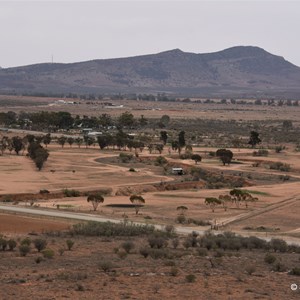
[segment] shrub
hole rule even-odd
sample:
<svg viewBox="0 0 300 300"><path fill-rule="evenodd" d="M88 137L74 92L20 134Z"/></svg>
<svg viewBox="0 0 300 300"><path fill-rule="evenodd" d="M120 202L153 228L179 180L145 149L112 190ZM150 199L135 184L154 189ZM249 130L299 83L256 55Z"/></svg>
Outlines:
<svg viewBox="0 0 300 300"><path fill-rule="evenodd" d="M39 251L37 252L41 252L41 250L45 249L47 244L47 241L43 239L36 239L32 242L34 242L34 245L37 250Z"/></svg>
<svg viewBox="0 0 300 300"><path fill-rule="evenodd" d="M21 244L19 247L19 249L20 255L25 257L30 251L30 246L26 244Z"/></svg>
<svg viewBox="0 0 300 300"><path fill-rule="evenodd" d="M174 249L177 249L178 245L179 247L179 243L180 243L178 238L174 238L176 239L172 239L172 245Z"/></svg>
<svg viewBox="0 0 300 300"><path fill-rule="evenodd" d="M8 241L8 246L10 251L12 251L16 248L17 244L17 242L15 240L11 239L9 240Z"/></svg>
<svg viewBox="0 0 300 300"><path fill-rule="evenodd" d="M67 249L70 251L74 245L74 241L67 239L69 240L66 240Z"/></svg>
<svg viewBox="0 0 300 300"><path fill-rule="evenodd" d="M287 274L291 275L300 276L300 268L299 267L295 267Z"/></svg>
<svg viewBox="0 0 300 300"><path fill-rule="evenodd" d="M113 266L111 262L112 261L104 260L103 261L99 263L99 268L103 270L105 273L111 270Z"/></svg>
<svg viewBox="0 0 300 300"><path fill-rule="evenodd" d="M141 225L125 222L119 223L115 223L107 222L103 223L90 221L90 222L75 224L70 232L70 233L74 235L95 236L104 236L108 237L115 236L131 236L148 235L155 232L155 227L151 225Z"/></svg>
<svg viewBox="0 0 300 300"><path fill-rule="evenodd" d="M120 159L122 163L127 163L133 159L133 155L131 154L124 153L120 153L119 155L119 159Z"/></svg>
<svg viewBox="0 0 300 300"><path fill-rule="evenodd" d="M65 197L78 197L80 196L80 192L78 190L70 189L63 189L63 193Z"/></svg>
<svg viewBox="0 0 300 300"><path fill-rule="evenodd" d="M180 224L184 224L186 221L186 217L182 214L178 215L176 218L176 222Z"/></svg>
<svg viewBox="0 0 300 300"><path fill-rule="evenodd" d="M0 238L0 247L2 251L6 251L5 250L8 244L7 240L6 240L2 238Z"/></svg>
<svg viewBox="0 0 300 300"><path fill-rule="evenodd" d="M43 258L39 256L40 257L37 257L34 259L37 264L38 264L43 261Z"/></svg>
<svg viewBox="0 0 300 300"><path fill-rule="evenodd" d="M165 238L156 236L152 236L148 238L148 242L150 247L152 248L156 248L159 249L165 247L167 244L167 242Z"/></svg>
<svg viewBox="0 0 300 300"><path fill-rule="evenodd" d="M172 235L175 233L175 229L173 225L166 225L165 228L165 232L166 230L167 234L171 236Z"/></svg>
<svg viewBox="0 0 300 300"><path fill-rule="evenodd" d="M287 181L291 178L290 177L289 175L281 175L280 174L279 179L283 181Z"/></svg>
<svg viewBox="0 0 300 300"><path fill-rule="evenodd" d="M123 251L119 251L117 254L120 259L125 259L127 256L127 252Z"/></svg>
<svg viewBox="0 0 300 300"><path fill-rule="evenodd" d="M275 148L275 152L278 153L279 153L286 148L284 147L286 146L281 145L280 146L276 146Z"/></svg>
<svg viewBox="0 0 300 300"><path fill-rule="evenodd" d="M58 251L58 252L61 257L64 253L65 249L63 248L59 248Z"/></svg>
<svg viewBox="0 0 300 300"><path fill-rule="evenodd" d="M21 245L26 245L30 246L31 244L31 240L28 238L26 238L21 241Z"/></svg>
<svg viewBox="0 0 300 300"><path fill-rule="evenodd" d="M192 154L190 153L183 153L185 154L180 154L179 158L183 160L187 159L191 159L192 158Z"/></svg>
<svg viewBox="0 0 300 300"><path fill-rule="evenodd" d="M191 218L189 218L187 222L190 224L194 224L198 226L208 226L212 224L208 221L202 220L198 220Z"/></svg>
<svg viewBox="0 0 300 300"><path fill-rule="evenodd" d="M245 267L245 270L248 275L252 275L256 270L256 267L253 265L249 265Z"/></svg>
<svg viewBox="0 0 300 300"><path fill-rule="evenodd" d="M44 258L51 259L54 257L54 251L51 249L44 249L42 252Z"/></svg>
<svg viewBox="0 0 300 300"><path fill-rule="evenodd" d="M270 243L270 245L275 252L287 252L288 248L288 247L287 243L283 240L279 239L272 239Z"/></svg>
<svg viewBox="0 0 300 300"><path fill-rule="evenodd" d="M132 249L134 249L135 246L133 242L129 241L125 241L127 242L122 243L121 247L125 250L125 252L129 254Z"/></svg>
<svg viewBox="0 0 300 300"><path fill-rule="evenodd" d="M258 151L254 151L253 154L253 156L268 156L269 153L268 150L264 149L259 149Z"/></svg>
<svg viewBox="0 0 300 300"><path fill-rule="evenodd" d="M174 260L168 260L167 261L166 260L164 264L166 265L164 266L175 266L176 264Z"/></svg>
<svg viewBox="0 0 300 300"><path fill-rule="evenodd" d="M131 168L130 167L129 172L135 172L137 171L133 168Z"/></svg>
<svg viewBox="0 0 300 300"><path fill-rule="evenodd" d="M287 269L285 265L280 262L278 262L273 266L272 270L276 272L285 272Z"/></svg>
<svg viewBox="0 0 300 300"><path fill-rule="evenodd" d="M269 253L268 252L265 256L264 261L269 264L271 264L275 262L276 261L276 257L273 255Z"/></svg>
<svg viewBox="0 0 300 300"><path fill-rule="evenodd" d="M191 283L195 282L196 280L196 276L193 274L189 274L188 276L187 274L185 278L186 282Z"/></svg>
<svg viewBox="0 0 300 300"><path fill-rule="evenodd" d="M171 258L167 249L149 249L149 256L154 259L167 258Z"/></svg>
<svg viewBox="0 0 300 300"><path fill-rule="evenodd" d="M139 250L139 251L141 255L145 258L147 258L149 255L149 248L144 248L146 247L142 248Z"/></svg>
<svg viewBox="0 0 300 300"><path fill-rule="evenodd" d="M270 169L278 170L281 171L286 172L290 171L291 168L289 164L284 163L280 162L273 162L275 163L271 163L269 166Z"/></svg>
<svg viewBox="0 0 300 300"><path fill-rule="evenodd" d="M47 189L43 189L38 192L41 194L49 194L50 193Z"/></svg>
<svg viewBox="0 0 300 300"><path fill-rule="evenodd" d="M199 248L197 251L198 255L201 256L207 256L208 254L208 252L206 248Z"/></svg>
<svg viewBox="0 0 300 300"><path fill-rule="evenodd" d="M158 156L156 159L156 164L160 166L162 166L166 164L167 164L167 159L166 158L162 156Z"/></svg>

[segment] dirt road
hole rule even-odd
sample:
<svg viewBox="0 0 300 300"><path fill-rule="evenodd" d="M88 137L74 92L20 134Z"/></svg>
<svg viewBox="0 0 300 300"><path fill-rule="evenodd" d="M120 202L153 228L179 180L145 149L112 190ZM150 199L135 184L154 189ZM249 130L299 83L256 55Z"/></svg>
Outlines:
<svg viewBox="0 0 300 300"><path fill-rule="evenodd" d="M28 208L20 207L5 205L0 205L0 211L21 214L53 217L67 219L86 221L107 222L118 223L123 222L123 220L103 217L90 214L77 213L61 211L57 211L37 208ZM175 226L175 230L178 234L187 235L193 232L197 232L199 235L203 235L207 229L200 229L199 227L195 227ZM289 244L293 244L300 245L300 239L290 237L282 236L271 236L267 237L261 233L254 233L256 234L251 234L268 241L272 238L280 238L284 240ZM163 230L165 226L164 225L156 224L155 225L151 224L158 230ZM148 224L145 222L132 222L138 225L143 225ZM249 236L242 232L234 232L243 236ZM221 231L216 231L216 233L224 233Z"/></svg>

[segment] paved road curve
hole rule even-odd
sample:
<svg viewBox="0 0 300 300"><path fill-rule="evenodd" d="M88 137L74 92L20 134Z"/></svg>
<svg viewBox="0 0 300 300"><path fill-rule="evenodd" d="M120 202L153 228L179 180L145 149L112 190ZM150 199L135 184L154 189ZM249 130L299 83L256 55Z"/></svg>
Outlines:
<svg viewBox="0 0 300 300"><path fill-rule="evenodd" d="M0 211L7 212L11 212L21 214L54 217L66 219L78 220L85 221L108 222L118 223L123 222L123 220L103 217L89 214L50 210L38 208L21 207L5 205L0 205ZM295 244L300 246L300 239L291 237L281 236L274 236L266 237L264 233L254 233L248 234L240 232L235 232L238 234L244 236L254 235L258 237L268 241L272 238L280 238L284 240L290 244ZM179 234L187 235L193 232L196 232L202 236L206 231L197 227L193 227L175 226L175 231ZM154 224L156 225L151 224L157 229L160 230L164 229L165 225ZM134 224L141 225L150 224L145 222L133 222ZM216 234L223 232L221 231L216 231Z"/></svg>

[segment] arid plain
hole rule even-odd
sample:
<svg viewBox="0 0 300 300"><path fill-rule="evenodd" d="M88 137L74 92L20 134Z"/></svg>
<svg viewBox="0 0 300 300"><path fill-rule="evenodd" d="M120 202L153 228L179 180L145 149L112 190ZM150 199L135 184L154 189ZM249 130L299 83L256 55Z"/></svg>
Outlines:
<svg viewBox="0 0 300 300"><path fill-rule="evenodd" d="M47 148L50 155L42 171L37 171L33 163L25 154L4 153L0 158L0 192L2 201L11 197L13 201L4 204L19 207L32 207L36 209L82 213L114 219L153 224L172 225L176 228L185 227L201 232L211 229L212 225L218 225L219 232L230 231L247 236L255 236L267 239L274 237L284 238L289 243L300 243L300 154L294 143L286 143L283 151L277 153L271 144L268 157L253 156L253 149L248 147L230 148L234 154L234 162L228 166L223 166L219 159L208 154L219 149L213 146L193 145L193 153L202 155L202 161L196 165L192 159L180 159L177 152L165 148L162 153L149 153L146 148L132 161L124 163L119 160L120 151L111 149L102 150L96 145L79 147L66 145L62 147L53 141ZM1 285L6 294L4 299L11 299L24 293L26 300L33 293L41 299L160 299L181 299L185 297L192 299L282 299L288 294L288 299L297 299L298 293L290 290L290 286L296 279L288 274L288 269L299 265L299 253L280 254L280 261L288 266L286 271L280 273L269 271L264 262L264 252L244 250L239 254L223 255L213 268L208 254L204 257L194 255L182 246L180 259L145 259L138 255L138 247L146 242L141 238L135 238L135 251L123 259L112 251L123 243L125 238L89 238L76 236L74 249L37 265L34 260L39 254L33 251L26 257L18 257L12 252L1 252L2 270ZM137 102L120 100L113 103L125 105L119 108L108 108L100 103L73 105L53 105L55 99L12 97L16 104L10 106L6 104L1 106L1 111L69 111L73 114L97 115L104 112L116 116L128 110L137 117L142 114L149 119L159 118L163 115L168 115L173 119L215 119L258 122L267 120L280 123L284 119L291 120L299 132L300 108L296 107L274 107L251 105L240 106L218 104ZM3 236L23 239L28 234L33 239L37 236L45 237L56 253L65 241L63 232L79 221L53 218L14 215L1 212L0 217L0 231ZM207 189L204 180L193 181L189 175L192 167L199 167L214 175L222 175L230 181L242 180L243 188L258 198L247 207L231 205L226 210L218 206L214 212L205 202L205 198L218 196L229 192L229 188ZM83 193L110 188L102 203L95 212ZM131 194L142 194L146 202L137 215L128 198ZM185 217L205 223L177 224L179 206L186 207ZM280 162L290 165L289 173L270 169L270 163ZM98 262L112 259L113 266L109 272L99 271ZM65 197L63 189L81 191L81 195L77 197ZM179 176L171 173L172 167L182 167L187 175ZM164 168L154 162L158 156L164 156L168 162ZM4 135L26 135L26 131L10 129ZM253 274L244 270L243 265L257 265ZM196 282L185 282L185 275L196 274ZM39 197L41 189L50 192L47 197ZM171 275L170 267L178 268L176 276ZM27 198L34 194L34 202ZM288 176L288 180L283 180L283 176Z"/></svg>

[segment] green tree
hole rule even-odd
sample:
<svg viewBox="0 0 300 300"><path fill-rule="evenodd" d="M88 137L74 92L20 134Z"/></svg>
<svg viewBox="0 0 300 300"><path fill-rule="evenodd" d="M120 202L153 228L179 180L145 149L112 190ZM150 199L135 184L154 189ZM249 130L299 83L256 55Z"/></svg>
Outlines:
<svg viewBox="0 0 300 300"><path fill-rule="evenodd" d="M179 213L181 215L185 215L185 212L189 209L185 206L181 205L182 206L178 206L176 209Z"/></svg>
<svg viewBox="0 0 300 300"><path fill-rule="evenodd" d="M43 138L43 142L46 146L46 149L47 147L51 142L52 139L50 133L46 134Z"/></svg>
<svg viewBox="0 0 300 300"><path fill-rule="evenodd" d="M80 148L83 142L83 139L79 137L75 139L75 143L79 146L77 147Z"/></svg>
<svg viewBox="0 0 300 300"><path fill-rule="evenodd" d="M163 115L160 120L160 124L161 122L164 126L165 127L169 124L170 120L170 117L167 115Z"/></svg>
<svg viewBox="0 0 300 300"><path fill-rule="evenodd" d="M142 196L138 195L131 195L130 198L129 197L131 203L135 205L135 210L136 214L138 214L141 206L145 203L145 199Z"/></svg>
<svg viewBox="0 0 300 300"><path fill-rule="evenodd" d="M75 141L73 137L69 137L68 136L67 141L70 146L71 148L72 146Z"/></svg>
<svg viewBox="0 0 300 300"><path fill-rule="evenodd" d="M196 164L199 162L201 162L202 158L199 154L193 154L191 157L191 159L195 161L195 165Z"/></svg>
<svg viewBox="0 0 300 300"><path fill-rule="evenodd" d="M213 210L211 211L214 212L216 207L217 207L217 206L222 204L222 201L220 199L213 197L209 197L205 198L205 204L209 206L211 206L209 207Z"/></svg>
<svg viewBox="0 0 300 300"><path fill-rule="evenodd" d="M248 144L252 146L253 149L257 144L261 143L261 139L259 137L259 133L255 131L251 131L250 134L250 138Z"/></svg>
<svg viewBox="0 0 300 300"><path fill-rule="evenodd" d="M216 156L219 157L225 167L225 164L230 164L233 157L233 154L231 150L223 149L218 149L216 152Z"/></svg>
<svg viewBox="0 0 300 300"><path fill-rule="evenodd" d="M100 126L104 127L105 128L106 128L113 125L113 122L111 116L105 113L103 114L99 117L99 122Z"/></svg>
<svg viewBox="0 0 300 300"><path fill-rule="evenodd" d="M185 131L180 131L179 135L178 136L178 144L180 148L182 148L186 145L185 136Z"/></svg>
<svg viewBox="0 0 300 300"><path fill-rule="evenodd" d="M118 121L118 123L121 128L124 127L129 127L129 128L133 126L135 124L135 120L133 114L131 114L131 113L127 111L123 113L119 116Z"/></svg>
<svg viewBox="0 0 300 300"><path fill-rule="evenodd" d="M141 115L140 119L138 121L141 127L143 127L147 125L148 124L148 120L143 116L145 115Z"/></svg>
<svg viewBox="0 0 300 300"><path fill-rule="evenodd" d="M19 155L19 152L24 148L24 144L23 143L22 138L21 138L17 136L16 136L12 138L12 146L17 155Z"/></svg>
<svg viewBox="0 0 300 300"><path fill-rule="evenodd" d="M160 155L162 153L164 146L163 144L157 144L156 143L155 148L159 153Z"/></svg>
<svg viewBox="0 0 300 300"><path fill-rule="evenodd" d="M88 195L87 200L87 202L91 202L93 207L94 211L96 211L99 205L99 204L104 202L104 200L103 196L99 193L94 193L96 194L92 194Z"/></svg>
<svg viewBox="0 0 300 300"><path fill-rule="evenodd" d="M57 141L60 146L61 144L62 149L63 148L67 140L68 139L64 136L62 136L58 138Z"/></svg>
<svg viewBox="0 0 300 300"><path fill-rule="evenodd" d="M166 145L168 139L168 135L166 131L161 131L160 134L160 140L163 141L164 145Z"/></svg>
<svg viewBox="0 0 300 300"><path fill-rule="evenodd" d="M101 150L102 150L108 146L109 146L110 140L111 140L108 136L104 135L100 135L102 136L98 136L97 139L98 144Z"/></svg>
<svg viewBox="0 0 300 300"><path fill-rule="evenodd" d="M39 171L41 170L45 162L47 161L49 154L47 150L41 147L42 148L38 148L35 153L35 158L34 160L35 164Z"/></svg>

